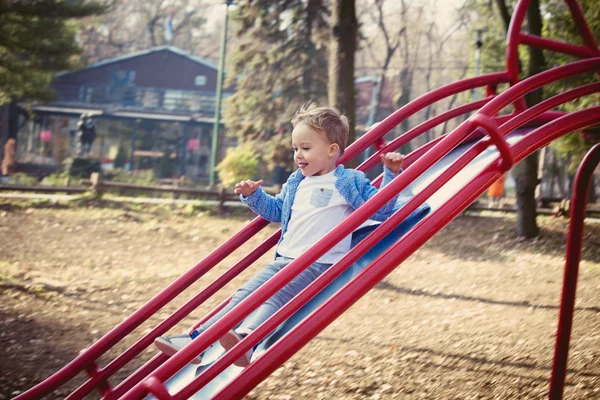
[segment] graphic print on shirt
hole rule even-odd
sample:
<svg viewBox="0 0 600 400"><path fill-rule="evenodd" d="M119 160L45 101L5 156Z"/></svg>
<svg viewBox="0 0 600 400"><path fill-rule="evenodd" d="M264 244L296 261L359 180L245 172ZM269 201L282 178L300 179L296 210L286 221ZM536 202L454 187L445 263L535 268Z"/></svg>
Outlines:
<svg viewBox="0 0 600 400"><path fill-rule="evenodd" d="M316 188L312 190L310 202L312 206L319 208L326 207L330 202L333 194L333 190L331 189L320 188Z"/></svg>

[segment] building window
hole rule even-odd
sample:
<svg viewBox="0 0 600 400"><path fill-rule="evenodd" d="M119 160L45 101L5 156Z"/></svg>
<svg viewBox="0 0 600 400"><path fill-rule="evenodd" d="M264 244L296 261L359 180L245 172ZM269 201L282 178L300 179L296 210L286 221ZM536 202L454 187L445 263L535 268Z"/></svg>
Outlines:
<svg viewBox="0 0 600 400"><path fill-rule="evenodd" d="M195 77L195 85L198 86L204 86L206 83L206 76L202 75L199 75Z"/></svg>

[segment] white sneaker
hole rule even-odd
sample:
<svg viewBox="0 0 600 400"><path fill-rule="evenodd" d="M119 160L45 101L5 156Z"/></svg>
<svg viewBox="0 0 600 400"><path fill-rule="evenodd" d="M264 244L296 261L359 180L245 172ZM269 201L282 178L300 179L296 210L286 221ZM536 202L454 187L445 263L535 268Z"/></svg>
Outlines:
<svg viewBox="0 0 600 400"><path fill-rule="evenodd" d="M228 351L240 342L244 338L233 330L228 332L220 338L220 343L223 348ZM245 367L249 365L254 348L250 348L247 352L234 362L234 365L241 367Z"/></svg>
<svg viewBox="0 0 600 400"><path fill-rule="evenodd" d="M187 333L182 335L172 336L167 338L161 337L157 337L154 342L155 345L161 352L170 357L174 355L192 341L192 338ZM199 364L201 361L202 355L200 355L191 360L191 364Z"/></svg>

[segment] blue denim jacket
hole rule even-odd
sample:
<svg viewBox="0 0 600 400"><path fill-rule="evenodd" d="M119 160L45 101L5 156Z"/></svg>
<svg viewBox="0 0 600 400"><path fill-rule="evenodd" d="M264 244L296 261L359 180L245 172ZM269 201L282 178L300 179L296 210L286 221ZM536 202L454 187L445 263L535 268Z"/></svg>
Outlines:
<svg viewBox="0 0 600 400"><path fill-rule="evenodd" d="M287 230L288 223L291 216L291 211L297 189L304 176L298 168L283 186L281 192L275 196L268 195L260 188L248 197L240 195L241 201L252 209L255 213L272 222L281 222L282 228L282 233L279 244ZM337 165L334 174L337 178L335 186L353 209L358 208L377 193L378 189L371 185L370 181L363 172L352 169L346 169L341 165ZM397 194L369 219L382 222L409 201L410 197L399 198ZM398 175L385 167L382 186L386 185ZM360 235L354 234L352 243L353 246L366 236L374 228L367 230L360 229ZM430 207L426 204L422 204L413 214L418 213L428 212Z"/></svg>

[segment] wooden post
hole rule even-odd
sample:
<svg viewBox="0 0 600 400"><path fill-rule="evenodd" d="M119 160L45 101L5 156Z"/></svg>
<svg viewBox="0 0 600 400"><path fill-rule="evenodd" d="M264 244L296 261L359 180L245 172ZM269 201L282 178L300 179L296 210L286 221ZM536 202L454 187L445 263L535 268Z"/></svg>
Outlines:
<svg viewBox="0 0 600 400"><path fill-rule="evenodd" d="M224 204L226 196L225 189L222 185L220 185L218 191L219 207L219 211L222 212L226 209L225 208Z"/></svg>
<svg viewBox="0 0 600 400"><path fill-rule="evenodd" d="M180 179L172 179L172 185L177 189L180 187L181 183ZM173 194L173 199L177 200L178 198L179 200L179 192L175 190Z"/></svg>
<svg viewBox="0 0 600 400"><path fill-rule="evenodd" d="M92 194L95 198L100 198L102 194L101 187L101 177L100 173L96 172L95 172L90 175L91 186L91 190Z"/></svg>

